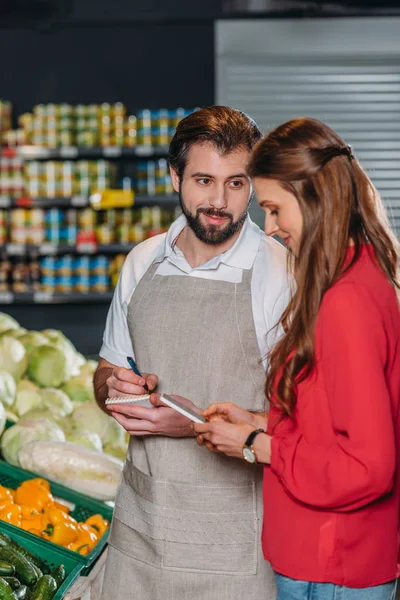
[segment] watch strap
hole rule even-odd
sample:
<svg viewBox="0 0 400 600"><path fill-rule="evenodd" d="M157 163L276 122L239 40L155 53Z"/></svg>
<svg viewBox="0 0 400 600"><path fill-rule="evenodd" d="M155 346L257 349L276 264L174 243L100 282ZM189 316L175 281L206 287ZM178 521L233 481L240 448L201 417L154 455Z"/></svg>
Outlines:
<svg viewBox="0 0 400 600"><path fill-rule="evenodd" d="M264 429L257 429L250 433L244 444L244 446L251 448L252 445L256 436L260 433L266 433Z"/></svg>

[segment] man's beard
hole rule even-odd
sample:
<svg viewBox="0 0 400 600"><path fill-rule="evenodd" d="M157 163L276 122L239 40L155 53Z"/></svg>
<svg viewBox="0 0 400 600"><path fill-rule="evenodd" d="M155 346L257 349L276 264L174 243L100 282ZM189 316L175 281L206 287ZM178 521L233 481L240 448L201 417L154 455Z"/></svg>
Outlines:
<svg viewBox="0 0 400 600"><path fill-rule="evenodd" d="M179 193L179 198L181 209L187 220L189 226L199 240L206 244L217 245L221 244L228 240L237 232L241 229L247 216L247 210L241 215L237 221L233 221L233 217L230 213L212 208L198 208L194 217L185 204L181 193ZM228 222L223 226L211 225L204 225L199 218L202 213L209 216L228 219Z"/></svg>

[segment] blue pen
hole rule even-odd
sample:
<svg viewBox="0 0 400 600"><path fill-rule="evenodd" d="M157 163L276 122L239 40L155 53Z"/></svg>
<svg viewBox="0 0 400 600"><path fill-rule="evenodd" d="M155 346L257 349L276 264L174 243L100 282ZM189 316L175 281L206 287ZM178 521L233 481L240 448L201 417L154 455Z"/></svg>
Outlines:
<svg viewBox="0 0 400 600"><path fill-rule="evenodd" d="M143 376L139 370L133 358L128 356L127 358L127 362L128 362L131 368L134 372L136 374L140 377L144 377ZM149 390L146 383L142 386L144 388L146 392L149 392Z"/></svg>

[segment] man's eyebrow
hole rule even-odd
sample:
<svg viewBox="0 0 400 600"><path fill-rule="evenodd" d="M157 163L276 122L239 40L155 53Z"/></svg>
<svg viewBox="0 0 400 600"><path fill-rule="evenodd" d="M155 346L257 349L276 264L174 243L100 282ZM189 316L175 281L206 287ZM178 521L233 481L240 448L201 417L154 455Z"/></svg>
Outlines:
<svg viewBox="0 0 400 600"><path fill-rule="evenodd" d="M213 175L201 172L196 172L191 175L192 178L197 177L210 178L214 178L214 176Z"/></svg>
<svg viewBox="0 0 400 600"><path fill-rule="evenodd" d="M233 179L244 178L248 178L247 174L242 172L242 173L235 174L228 177L227 179Z"/></svg>
<svg viewBox="0 0 400 600"><path fill-rule="evenodd" d="M214 177L213 175L202 172L196 172L191 175L192 178L196 177L200 177L213 179ZM247 174L242 172L237 174L230 175L227 179L237 179L242 178L242 179L246 178L247 179L248 178Z"/></svg>

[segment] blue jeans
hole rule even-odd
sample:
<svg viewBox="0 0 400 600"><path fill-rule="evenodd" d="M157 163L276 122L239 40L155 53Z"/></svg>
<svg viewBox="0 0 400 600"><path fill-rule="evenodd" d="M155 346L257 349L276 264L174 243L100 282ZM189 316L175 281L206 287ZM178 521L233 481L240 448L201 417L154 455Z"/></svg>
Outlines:
<svg viewBox="0 0 400 600"><path fill-rule="evenodd" d="M313 583L292 579L275 573L277 588L277 600L395 600L396 594L396 580L382 585L365 588L351 588L328 583Z"/></svg>

